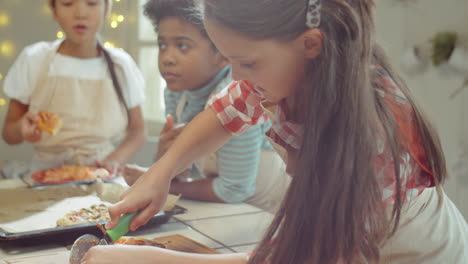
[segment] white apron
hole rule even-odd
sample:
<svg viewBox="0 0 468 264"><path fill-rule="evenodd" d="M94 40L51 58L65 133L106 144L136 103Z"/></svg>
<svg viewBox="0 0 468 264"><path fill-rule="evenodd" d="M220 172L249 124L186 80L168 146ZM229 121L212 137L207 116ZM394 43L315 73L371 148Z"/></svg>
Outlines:
<svg viewBox="0 0 468 264"><path fill-rule="evenodd" d="M468 263L468 226L465 220L458 210L446 194L442 192L442 202L440 210L437 208L439 196L435 188L426 188L423 193L414 200L402 207L401 218L399 227L395 235L388 240L381 249L382 264L416 264L420 263L429 264L464 264Z"/></svg>
<svg viewBox="0 0 468 264"><path fill-rule="evenodd" d="M274 213L278 210L282 200L288 188L291 178L285 173L285 164L275 151L262 149L260 156L260 161L256 179L256 183L255 192L253 196L245 201L245 202L267 211ZM203 174L202 177L218 176L218 160L217 153L215 152L198 159L195 163L195 165L199 171ZM177 120L181 120L181 115L186 102L185 93L180 99L176 111L176 116ZM210 98L216 94L218 87L216 87L210 96ZM205 109L209 107L206 103Z"/></svg>
<svg viewBox="0 0 468 264"><path fill-rule="evenodd" d="M468 264L468 226L465 220L448 196L443 193L441 209L437 209L439 197L435 188L428 188L423 191L423 193L414 200L402 207L400 224L396 233L388 240L385 243L381 249L381 264ZM286 149L270 140L271 144L287 164L287 171L292 175L295 169L295 164L296 158L286 151ZM274 111L276 106L266 103L261 105L272 122L276 122Z"/></svg>
<svg viewBox="0 0 468 264"><path fill-rule="evenodd" d="M110 78L101 80L84 80L72 77L56 76L50 76L50 69L54 58L61 43L57 44L47 55L38 82L32 94L29 111L36 113L40 111L47 111L55 113L61 117L63 125L60 131L54 136L42 132L42 139L34 144L35 152L30 168L31 172L65 164L72 165L94 165L97 160L102 160L115 149L114 143L121 139L128 122L127 110L119 101L116 91Z"/></svg>

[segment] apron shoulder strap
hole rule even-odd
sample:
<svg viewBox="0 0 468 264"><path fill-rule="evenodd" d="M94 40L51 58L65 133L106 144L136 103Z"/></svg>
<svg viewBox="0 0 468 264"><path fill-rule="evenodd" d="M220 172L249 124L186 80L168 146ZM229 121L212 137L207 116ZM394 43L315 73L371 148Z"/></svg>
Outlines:
<svg viewBox="0 0 468 264"><path fill-rule="evenodd" d="M44 51L47 53L44 59L39 68L39 72L38 77L32 91L30 103L30 107L32 104L31 111L38 111L41 109L34 109L34 104L33 99L33 98L37 97L35 95L36 93L40 93L40 88L44 86L46 82L49 75L50 69L52 67L52 63L58 49L63 41L59 40L52 43L50 48Z"/></svg>

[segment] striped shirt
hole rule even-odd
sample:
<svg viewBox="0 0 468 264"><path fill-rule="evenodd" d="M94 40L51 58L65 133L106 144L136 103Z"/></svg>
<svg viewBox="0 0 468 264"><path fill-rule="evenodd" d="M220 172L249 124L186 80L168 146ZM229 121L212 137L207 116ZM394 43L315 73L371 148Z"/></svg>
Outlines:
<svg viewBox="0 0 468 264"><path fill-rule="evenodd" d="M270 127L271 123L266 123L261 125L256 125L249 128L241 135L233 136L229 142L228 142L217 151L218 175L213 182L213 189L215 194L221 199L231 203L244 201L252 196L255 192L256 178L260 161L261 149L272 149L265 137L265 133ZM211 94L218 92L228 86L231 81L230 72L230 67L226 67L218 73L212 81L199 89L180 92L176 92L165 89L164 94L166 106L166 115L171 115L175 118L177 123L188 123L199 113L203 111L209 99ZM177 108L183 97L185 97L185 103L179 120L177 120Z"/></svg>

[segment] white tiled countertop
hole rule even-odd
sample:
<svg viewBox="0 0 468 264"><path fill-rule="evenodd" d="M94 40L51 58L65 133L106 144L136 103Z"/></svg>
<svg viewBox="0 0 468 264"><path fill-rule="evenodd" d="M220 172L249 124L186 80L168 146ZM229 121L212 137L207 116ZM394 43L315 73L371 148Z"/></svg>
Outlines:
<svg viewBox="0 0 468 264"><path fill-rule="evenodd" d="M183 221L188 221L199 220L207 218L212 218L249 213L261 212L262 210L256 207L243 203L234 204L216 203L212 203L195 201L186 199L181 199L176 203L183 207L188 209L188 212L184 214L176 216L176 219Z"/></svg>
<svg viewBox="0 0 468 264"><path fill-rule="evenodd" d="M273 218L272 214L247 204L242 203L236 204L228 204L201 202L181 199L177 204L187 209L185 214L177 215L167 223L157 227L146 228L127 234L133 236L139 236L152 239L152 238L176 234L180 234L223 253L242 252L247 252L252 250L262 237L263 233L269 225ZM54 243L38 245L26 245L14 242L2 242L0 252L0 260L5 259L34 255L38 255L51 252L68 250L66 246L58 243Z"/></svg>
<svg viewBox="0 0 468 264"><path fill-rule="evenodd" d="M264 232L272 220L273 216L267 212L259 212L255 213L252 213L211 218L184 222L189 226L203 234L221 243L227 247L241 246L243 245L254 244L260 241Z"/></svg>
<svg viewBox="0 0 468 264"><path fill-rule="evenodd" d="M244 203L234 204L208 203L182 199L177 204L188 209L188 213L175 216L175 219L220 244L225 248L233 252L244 252L245 248L250 247L254 247L261 239L264 232L273 219L273 215L256 207ZM237 251L236 247L244 247Z"/></svg>

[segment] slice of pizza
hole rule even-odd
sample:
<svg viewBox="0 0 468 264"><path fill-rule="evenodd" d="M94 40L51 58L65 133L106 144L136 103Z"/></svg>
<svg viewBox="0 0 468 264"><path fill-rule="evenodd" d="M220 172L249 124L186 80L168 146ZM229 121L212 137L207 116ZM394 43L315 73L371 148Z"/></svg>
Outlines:
<svg viewBox="0 0 468 264"><path fill-rule="evenodd" d="M98 222L103 221L110 220L110 218L107 207L105 204L92 205L92 206L88 208L83 208L79 210L69 212L60 218L56 222L57 226L67 226L85 223L94 222Z"/></svg>
<svg viewBox="0 0 468 264"><path fill-rule="evenodd" d="M45 131L52 135L55 135L59 131L62 126L62 121L60 117L57 114L49 112L42 111L37 114L39 118L36 122L37 127L42 131Z"/></svg>
<svg viewBox="0 0 468 264"><path fill-rule="evenodd" d="M139 237L130 237L124 236L114 242L113 244L132 245L133 245L154 246L162 248L166 248L165 245L151 240Z"/></svg>
<svg viewBox="0 0 468 264"><path fill-rule="evenodd" d="M47 169L36 174L33 174L32 178L40 183L45 184L51 184L68 182L72 181L95 180L93 179L103 178L105 179L110 177L109 173L106 169L89 166L61 166L63 167Z"/></svg>

